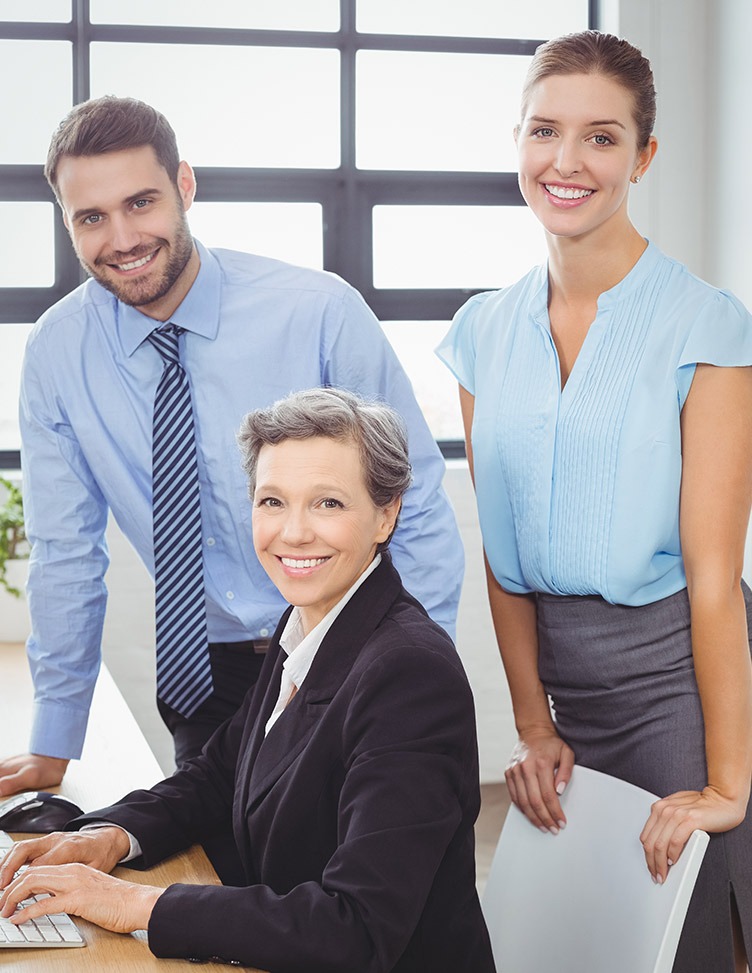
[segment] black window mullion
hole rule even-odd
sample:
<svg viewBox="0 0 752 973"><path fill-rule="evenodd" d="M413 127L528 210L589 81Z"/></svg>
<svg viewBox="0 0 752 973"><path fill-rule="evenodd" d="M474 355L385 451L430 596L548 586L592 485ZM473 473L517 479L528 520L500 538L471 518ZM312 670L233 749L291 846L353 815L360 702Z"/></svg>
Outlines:
<svg viewBox="0 0 752 973"><path fill-rule="evenodd" d="M73 50L73 88L72 95L73 105L89 99L90 95L90 43L91 33L89 0L73 0L73 25L74 29Z"/></svg>

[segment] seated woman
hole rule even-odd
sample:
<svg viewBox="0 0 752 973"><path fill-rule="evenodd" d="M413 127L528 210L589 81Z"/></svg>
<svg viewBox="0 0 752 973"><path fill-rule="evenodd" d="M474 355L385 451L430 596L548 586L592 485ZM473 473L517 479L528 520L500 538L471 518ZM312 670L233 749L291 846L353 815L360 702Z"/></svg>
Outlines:
<svg viewBox="0 0 752 973"><path fill-rule="evenodd" d="M258 682L237 715L217 730L198 758L152 789L133 792L116 805L75 820L71 829L102 821L113 825L19 842L0 869L1 911L6 917L31 893L48 892L56 896L55 906L120 933L147 928L150 948L159 957L205 958L217 955L271 971L492 973L494 966L475 888L473 825L479 808L478 763L472 695L452 642L403 588L386 550L411 476L404 433L396 413L333 388L299 392L245 418L239 437L252 498L254 545L265 570L292 606L281 619ZM195 843L225 818L229 806L247 881L246 887L174 885L164 889L125 882L106 875L120 861L144 869ZM43 904L17 912L17 922L42 913ZM23 863L31 867L14 879Z"/></svg>

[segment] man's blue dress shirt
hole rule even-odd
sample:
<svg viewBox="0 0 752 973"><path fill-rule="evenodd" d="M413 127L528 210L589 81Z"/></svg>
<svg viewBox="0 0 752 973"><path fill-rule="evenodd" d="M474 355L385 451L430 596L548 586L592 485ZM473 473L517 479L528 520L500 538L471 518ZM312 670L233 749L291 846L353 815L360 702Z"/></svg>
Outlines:
<svg viewBox="0 0 752 973"><path fill-rule="evenodd" d="M445 629L453 632L463 570L463 553L454 517L441 485L445 465L420 411L408 380L374 317L358 293L335 276L237 252L206 249L197 243L202 265L195 283L170 320L182 328L181 358L191 380L199 462L208 626L210 642L265 638L273 632L285 604L257 561L252 545L251 506L235 437L244 414L297 390L320 385L338 386L389 402L406 421L415 482L407 494L391 552L406 586ZM56 757L78 757L82 749L91 697L100 664L108 556L104 535L109 509L153 576L151 481L153 400L164 363L146 338L158 323L121 302L91 279L44 313L29 337L23 371L20 414L27 528L33 547L27 588L33 628L27 645L36 693L30 751Z"/></svg>

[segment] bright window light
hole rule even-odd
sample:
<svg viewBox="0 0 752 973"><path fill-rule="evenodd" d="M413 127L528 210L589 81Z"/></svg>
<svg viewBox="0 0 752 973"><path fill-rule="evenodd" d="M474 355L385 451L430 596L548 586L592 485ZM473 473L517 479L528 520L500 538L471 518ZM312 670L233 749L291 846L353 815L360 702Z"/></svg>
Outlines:
<svg viewBox="0 0 752 973"><path fill-rule="evenodd" d="M71 0L35 0L23 3L18 0L0 0L0 21L21 22L50 22L65 23L71 21Z"/></svg>
<svg viewBox="0 0 752 973"><path fill-rule="evenodd" d="M91 18L94 23L109 23L262 29L325 31L336 31L339 27L339 0L226 0L157 0L130 0L127 4L119 0L91 0Z"/></svg>
<svg viewBox="0 0 752 973"><path fill-rule="evenodd" d="M0 129L0 164L42 164L46 158L51 135L61 119L71 109L71 45L65 41L0 40L0 89L5 92L2 103L3 117Z"/></svg>
<svg viewBox="0 0 752 973"><path fill-rule="evenodd" d="M484 206L406 205L392 206L380 205L373 208L374 286L378 288L436 288L491 289L511 284L546 256L542 230L530 211L523 207Z"/></svg>
<svg viewBox="0 0 752 973"><path fill-rule="evenodd" d="M357 0L357 28L358 32L477 37L546 39L584 28L588 21L588 0L538 0L534 3L515 3L498 0L413 0Z"/></svg>
<svg viewBox="0 0 752 973"><path fill-rule="evenodd" d="M193 166L299 167L335 168L339 163L339 54L336 50L291 48L103 43L91 45L92 98L108 93L139 98L162 111L175 129L182 154Z"/></svg>
<svg viewBox="0 0 752 973"><path fill-rule="evenodd" d="M398 356L410 379L417 399L434 437L438 439L460 439L464 436L457 389L457 382L448 369L435 355L433 350L440 342L448 330L450 321L389 321L382 324L383 329Z"/></svg>
<svg viewBox="0 0 752 973"><path fill-rule="evenodd" d="M54 283L54 207L51 202L0 202L0 287L51 287Z"/></svg>
<svg viewBox="0 0 752 973"><path fill-rule="evenodd" d="M360 51L357 58L357 166L363 169L471 170L510 171L516 167L516 155L512 130L519 120L519 100L523 79L530 61L530 57L471 54L377 51Z"/></svg>
<svg viewBox="0 0 752 973"><path fill-rule="evenodd" d="M20 448L20 435L17 418L21 368L25 345L32 324L9 324L0 326L0 359L3 363L3 380L0 384L0 450L16 450Z"/></svg>
<svg viewBox="0 0 752 973"><path fill-rule="evenodd" d="M323 240L322 207L317 203L233 202L196 202L188 213L193 234L207 246L234 249L276 258L295 264L319 269L323 268Z"/></svg>

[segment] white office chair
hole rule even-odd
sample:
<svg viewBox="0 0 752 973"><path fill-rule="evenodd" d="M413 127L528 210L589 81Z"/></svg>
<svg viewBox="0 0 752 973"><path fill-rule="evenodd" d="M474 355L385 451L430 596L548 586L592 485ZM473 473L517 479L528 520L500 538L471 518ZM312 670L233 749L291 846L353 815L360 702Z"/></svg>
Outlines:
<svg viewBox="0 0 752 973"><path fill-rule="evenodd" d="M690 898L709 838L705 832L695 831L662 887L654 884L647 869L639 836L656 795L609 776L577 765L561 801L567 817L567 827L556 836L540 832L512 805L496 849L482 906L490 933L497 973L670 973Z"/></svg>

